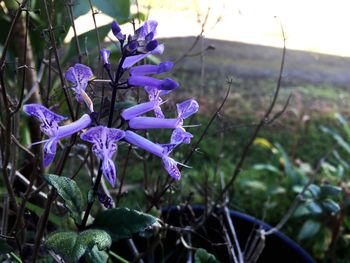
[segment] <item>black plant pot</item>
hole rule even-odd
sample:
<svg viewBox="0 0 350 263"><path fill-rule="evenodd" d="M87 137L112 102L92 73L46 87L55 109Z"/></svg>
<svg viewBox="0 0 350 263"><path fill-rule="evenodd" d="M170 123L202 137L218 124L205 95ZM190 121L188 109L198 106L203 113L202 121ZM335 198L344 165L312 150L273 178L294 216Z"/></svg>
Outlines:
<svg viewBox="0 0 350 263"><path fill-rule="evenodd" d="M264 248L258 259L257 263L272 263L276 262L291 263L315 263L315 261L297 244L289 238L280 232L275 233L266 237ZM223 229L220 211L216 211L213 216L209 217L201 227L196 229L195 233L191 233L191 246L199 248L200 247L215 255L220 262L231 262L229 252L225 243L226 242L223 233ZM173 263L180 262L187 262L188 255L188 251L180 241L179 234L175 231L168 231L166 236L158 246L156 246L153 253L148 252L148 256L144 256L145 262L169 262ZM193 224L204 212L204 206L191 206L191 208L181 209L173 206L162 209L162 217L163 221L172 226L183 227ZM272 227L257 219L242 213L234 211L230 211L230 215L235 228L240 246L243 250L252 232L256 229L262 228L266 231ZM142 238L136 236L133 238L140 253L150 251L149 246L155 240ZM118 248L118 253L130 260L130 251L120 242L114 247ZM188 239L185 234L184 239Z"/></svg>

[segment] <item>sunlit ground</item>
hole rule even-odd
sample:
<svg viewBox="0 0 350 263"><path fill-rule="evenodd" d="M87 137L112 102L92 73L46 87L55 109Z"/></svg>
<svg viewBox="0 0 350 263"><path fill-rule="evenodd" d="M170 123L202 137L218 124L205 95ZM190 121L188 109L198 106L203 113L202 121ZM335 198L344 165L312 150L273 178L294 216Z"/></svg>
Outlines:
<svg viewBox="0 0 350 263"><path fill-rule="evenodd" d="M287 38L287 48L292 49L309 51L350 57L350 36L349 32L350 20L349 12L350 8L350 1L346 0L321 1L317 0L263 0L217 0L213 1L205 0L165 0L161 1L153 0L138 0L139 7L142 12L148 14L149 18L159 22L158 37L196 36L200 33L202 24L209 9L208 21L205 26L204 34L206 38L234 41L278 47L282 46L283 42L280 23L282 24ZM83 32L93 28L91 14L77 21L77 32ZM108 24L113 20L101 13L96 16L99 24ZM150 5L150 11L146 8ZM135 5L133 11L137 10Z"/></svg>

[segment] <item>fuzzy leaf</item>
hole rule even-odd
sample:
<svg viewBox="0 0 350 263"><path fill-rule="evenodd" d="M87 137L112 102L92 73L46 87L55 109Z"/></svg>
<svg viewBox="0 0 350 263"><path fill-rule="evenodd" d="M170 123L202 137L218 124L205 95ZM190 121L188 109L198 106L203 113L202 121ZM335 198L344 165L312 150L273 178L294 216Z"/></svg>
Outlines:
<svg viewBox="0 0 350 263"><path fill-rule="evenodd" d="M321 190L320 192L320 187L314 184L310 184L308 188L308 190L312 196L314 198L318 198L320 194Z"/></svg>
<svg viewBox="0 0 350 263"><path fill-rule="evenodd" d="M334 214L338 213L341 208L340 207L336 202L330 199L325 199L327 200L322 201L322 205L324 208L326 210L332 214Z"/></svg>
<svg viewBox="0 0 350 263"><path fill-rule="evenodd" d="M86 253L85 257L87 262L90 263L105 263L107 262L109 257L107 253L104 251L100 251L95 245L92 250L90 252Z"/></svg>
<svg viewBox="0 0 350 263"><path fill-rule="evenodd" d="M336 196L340 195L341 191L342 193L342 188L340 187L327 184L325 184L321 186L321 193L325 196Z"/></svg>
<svg viewBox="0 0 350 263"><path fill-rule="evenodd" d="M307 220L303 225L298 235L298 239L301 240L309 238L315 235L319 230L321 226L320 223L312 220Z"/></svg>
<svg viewBox="0 0 350 263"><path fill-rule="evenodd" d="M52 250L57 254L64 258L68 262L77 262L84 254L93 251L95 244L98 250L103 250L110 247L112 243L111 237L104 231L95 229L89 229L78 234L78 233L70 231L68 232L57 232L50 235L47 239L45 243L46 247L50 250Z"/></svg>
<svg viewBox="0 0 350 263"><path fill-rule="evenodd" d="M64 201L65 206L70 212L70 214L75 221L76 225L81 223L81 215L84 209L84 203L82 194L80 190L75 181L67 177L54 175L52 174L48 174L44 175L44 179L53 187L54 187L58 194Z"/></svg>
<svg viewBox="0 0 350 263"><path fill-rule="evenodd" d="M125 208L116 208L114 209L107 210L98 214L94 221L93 226L106 230L114 241L125 238L130 238L133 234L137 233L142 232L156 224L158 224L158 219L148 214Z"/></svg>
<svg viewBox="0 0 350 263"><path fill-rule="evenodd" d="M311 202L306 203L306 206L309 211L314 214L320 214L322 213L322 209L318 203L314 201L309 201Z"/></svg>
<svg viewBox="0 0 350 263"><path fill-rule="evenodd" d="M196 250L195 255L195 263L219 263L219 262L213 254L207 252L205 249L200 248Z"/></svg>

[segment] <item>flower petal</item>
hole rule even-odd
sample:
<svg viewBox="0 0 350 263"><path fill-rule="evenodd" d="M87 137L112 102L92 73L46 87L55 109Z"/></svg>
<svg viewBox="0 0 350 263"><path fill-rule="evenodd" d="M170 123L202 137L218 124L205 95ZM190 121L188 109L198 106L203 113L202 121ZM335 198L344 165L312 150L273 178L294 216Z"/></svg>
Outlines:
<svg viewBox="0 0 350 263"><path fill-rule="evenodd" d="M81 90L85 91L88 82L93 76L93 74L91 70L88 66L81 64L75 64L75 66L68 69L65 74L65 78L69 81L73 83L72 89L73 89L76 94L76 98L80 103L82 100L82 98L80 94Z"/></svg>
<svg viewBox="0 0 350 263"><path fill-rule="evenodd" d="M54 158L56 153L57 145L58 140L54 137L53 137L44 144L43 151L43 166L46 167L52 162Z"/></svg>
<svg viewBox="0 0 350 263"><path fill-rule="evenodd" d="M102 50L101 48L100 54L103 60L105 65L111 64L109 62L110 51L104 48Z"/></svg>
<svg viewBox="0 0 350 263"><path fill-rule="evenodd" d="M104 128L104 126L95 126L97 127L93 127L88 130L80 135L80 138L85 141L87 141L91 143L98 143L101 136L102 132Z"/></svg>
<svg viewBox="0 0 350 263"><path fill-rule="evenodd" d="M29 115L35 117L40 121L43 122L44 120L51 121L60 122L68 118L65 117L55 113L43 106L39 104L27 104L23 106L23 111Z"/></svg>
<svg viewBox="0 0 350 263"><path fill-rule="evenodd" d="M148 112L154 109L157 105L157 101L149 101L151 102L142 103L126 109L122 112L121 116L126 120L129 120L136 117Z"/></svg>
<svg viewBox="0 0 350 263"><path fill-rule="evenodd" d="M181 126L182 124L182 119L167 119L152 117L135 117L129 121L129 126L133 129L152 129L167 128L174 129Z"/></svg>
<svg viewBox="0 0 350 263"><path fill-rule="evenodd" d="M129 68L138 62L150 55L153 54L153 55L158 54L162 54L164 51L164 46L163 44L159 44L155 49L145 54L141 54L127 57L124 61L123 66L122 64L123 69L125 69Z"/></svg>
<svg viewBox="0 0 350 263"><path fill-rule="evenodd" d="M87 141L91 143L99 143L101 140L103 136L104 131L106 135L105 140L118 141L124 137L125 136L125 132L121 130L113 128L108 128L104 126L97 126L91 128L87 131L81 134L80 137L83 140Z"/></svg>
<svg viewBox="0 0 350 263"><path fill-rule="evenodd" d="M153 20L148 20L139 28L135 32L139 39L140 38L146 38L146 37L149 33L153 33L153 36L156 35L156 29L158 25L158 22Z"/></svg>
<svg viewBox="0 0 350 263"><path fill-rule="evenodd" d="M57 133L56 135L57 139L63 138L69 136L82 130L89 126L91 123L91 117L87 114L83 114L79 119L66 125L58 127Z"/></svg>
<svg viewBox="0 0 350 263"><path fill-rule="evenodd" d="M171 70L173 66L173 62L169 61L164 61L166 62L162 62L158 65L147 65L149 64L137 66L131 68L130 70L130 74L133 75L142 75L155 74L159 74L167 72Z"/></svg>
<svg viewBox="0 0 350 263"><path fill-rule="evenodd" d="M114 188L116 183L116 168L112 160L108 158L107 158L103 160L101 169L104 176L112 187Z"/></svg>
<svg viewBox="0 0 350 263"><path fill-rule="evenodd" d="M199 108L198 102L192 99L189 99L181 103L177 104L178 118L186 119L187 118L197 112Z"/></svg>
<svg viewBox="0 0 350 263"><path fill-rule="evenodd" d="M164 150L163 147L158 144L154 143L147 139L131 131L127 130L126 132L125 130L125 140L131 144L132 144L155 155L159 157L162 157L164 153L163 154Z"/></svg>
<svg viewBox="0 0 350 263"><path fill-rule="evenodd" d="M23 111L29 115L34 117L38 119L41 123L40 130L50 137L55 136L58 130L58 123L66 119L66 118L51 111L45 107L39 104L27 104L23 106Z"/></svg>
<svg viewBox="0 0 350 263"><path fill-rule="evenodd" d="M106 128L108 129L107 132L107 140L114 141L118 141L125 137L125 132L122 130L114 128Z"/></svg>
<svg viewBox="0 0 350 263"><path fill-rule="evenodd" d="M171 158L167 156L164 156L162 159L163 165L166 170L171 177L175 180L177 180L177 181L181 179L181 174L178 168L177 167L177 162Z"/></svg>
<svg viewBox="0 0 350 263"><path fill-rule="evenodd" d="M178 128L174 130L171 137L171 144L175 144L177 145L183 143L188 144L190 143L190 139L194 137L193 136L191 133L184 131L186 130L182 128Z"/></svg>

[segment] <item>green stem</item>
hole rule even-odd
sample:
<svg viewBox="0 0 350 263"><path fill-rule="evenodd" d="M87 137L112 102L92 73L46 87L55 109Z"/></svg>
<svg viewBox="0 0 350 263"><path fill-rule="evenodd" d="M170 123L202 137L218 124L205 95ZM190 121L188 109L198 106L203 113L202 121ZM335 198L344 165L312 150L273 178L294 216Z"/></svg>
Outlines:
<svg viewBox="0 0 350 263"><path fill-rule="evenodd" d="M109 255L115 258L115 259L119 260L119 262L125 263L129 263L131 262L127 260L122 257L111 251L109 251Z"/></svg>

